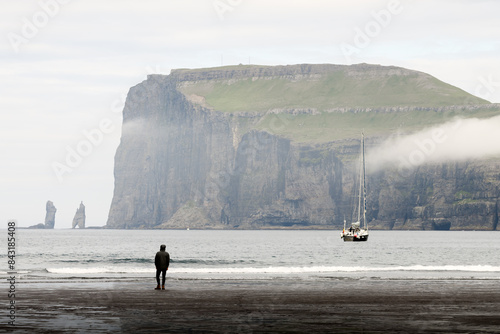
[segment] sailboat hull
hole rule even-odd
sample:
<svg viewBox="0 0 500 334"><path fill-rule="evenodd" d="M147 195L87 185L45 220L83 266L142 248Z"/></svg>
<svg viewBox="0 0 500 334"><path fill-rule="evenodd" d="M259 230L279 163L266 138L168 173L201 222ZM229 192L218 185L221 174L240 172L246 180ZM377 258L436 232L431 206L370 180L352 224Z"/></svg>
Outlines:
<svg viewBox="0 0 500 334"><path fill-rule="evenodd" d="M361 231L352 232L350 231L344 231L341 233L341 237L344 241L345 242L350 242L348 241L356 242L367 241L369 235L367 230L362 229Z"/></svg>
<svg viewBox="0 0 500 334"><path fill-rule="evenodd" d="M368 236L355 237L353 236L346 236L344 237L343 238L344 242L350 242L348 241L357 242L366 241L368 240Z"/></svg>

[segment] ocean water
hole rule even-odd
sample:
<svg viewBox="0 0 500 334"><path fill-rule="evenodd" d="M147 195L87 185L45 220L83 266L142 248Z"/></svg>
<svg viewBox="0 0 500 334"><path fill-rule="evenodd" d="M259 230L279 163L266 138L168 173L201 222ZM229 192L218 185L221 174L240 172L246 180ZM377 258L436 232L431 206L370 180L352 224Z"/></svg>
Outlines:
<svg viewBox="0 0 500 334"><path fill-rule="evenodd" d="M287 230L251 231L229 230L220 231L192 230L60 230L32 230L18 229L16 233L16 268L18 281L37 282L56 280L92 280L96 281L123 280L140 280L154 277L155 272L153 259L161 244L166 244L171 257L168 279L271 279L288 278L304 280L331 279L500 279L500 232L444 231L371 231L369 241L362 243L343 242L340 238L340 231L309 231ZM1 238L5 261L0 270L0 278L7 277L6 238Z"/></svg>

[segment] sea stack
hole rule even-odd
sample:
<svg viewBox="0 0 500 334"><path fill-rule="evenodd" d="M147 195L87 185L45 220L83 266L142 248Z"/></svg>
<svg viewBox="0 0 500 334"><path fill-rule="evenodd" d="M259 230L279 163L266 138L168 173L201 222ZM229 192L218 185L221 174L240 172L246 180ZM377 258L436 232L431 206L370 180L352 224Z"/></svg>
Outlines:
<svg viewBox="0 0 500 334"><path fill-rule="evenodd" d="M55 223L55 215L57 210L52 201L48 200L46 204L46 210L45 223L44 228L47 229L54 229Z"/></svg>
<svg viewBox="0 0 500 334"><path fill-rule="evenodd" d="M82 229L85 228L85 218L86 220L85 211L85 207L82 201L79 207L76 212L72 223L72 227L73 229L77 226Z"/></svg>

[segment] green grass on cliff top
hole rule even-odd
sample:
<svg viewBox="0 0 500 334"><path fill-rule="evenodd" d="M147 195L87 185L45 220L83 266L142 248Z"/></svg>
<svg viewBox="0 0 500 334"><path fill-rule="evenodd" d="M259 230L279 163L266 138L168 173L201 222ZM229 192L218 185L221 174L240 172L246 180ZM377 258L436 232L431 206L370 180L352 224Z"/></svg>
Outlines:
<svg viewBox="0 0 500 334"><path fill-rule="evenodd" d="M440 125L456 118L489 118L500 114L500 107L496 109L458 110L439 112L428 110L386 113L371 113L367 112L359 113L322 113L318 115L304 115L270 114L264 116L253 128L263 130L298 142L309 143L320 143L353 138L358 139L362 131L367 136L385 136L398 133L411 133L427 127Z"/></svg>
<svg viewBox="0 0 500 334"><path fill-rule="evenodd" d="M204 106L227 113L239 112L262 113L275 109L315 109L315 114L290 115L285 113L277 114L267 114L254 124L245 124L246 129L253 128L270 132L300 142L322 142L350 138L357 138L363 129L367 135L384 135L396 131L411 131L446 122L456 117L489 117L499 114L499 109L488 109L489 102L474 96L458 88L443 82L425 73L402 69L403 75L396 67L370 66L367 71L347 66L342 69L307 75L241 77L234 79L199 80L182 84L178 89L187 96L196 96L198 102L202 96ZM407 112L348 112L342 113L334 108L378 108L398 106L425 107L440 107L458 105L484 105L485 108L470 110L457 108L449 111L415 110ZM247 66L218 68L221 72ZM246 68L255 69L256 65Z"/></svg>
<svg viewBox="0 0 500 334"><path fill-rule="evenodd" d="M192 94L203 97L207 106L219 111L228 112L263 112L273 109L284 109L313 108L319 111L342 107L435 106L461 105L466 104L484 104L489 102L482 99L475 97L460 89L445 83L425 73L413 71L405 75L395 73L388 68L384 72L384 67L375 67L374 72L350 71L348 67L343 70L332 71L325 73L300 76L279 77L275 76L245 77L233 80L200 80L185 86L180 89L186 95Z"/></svg>

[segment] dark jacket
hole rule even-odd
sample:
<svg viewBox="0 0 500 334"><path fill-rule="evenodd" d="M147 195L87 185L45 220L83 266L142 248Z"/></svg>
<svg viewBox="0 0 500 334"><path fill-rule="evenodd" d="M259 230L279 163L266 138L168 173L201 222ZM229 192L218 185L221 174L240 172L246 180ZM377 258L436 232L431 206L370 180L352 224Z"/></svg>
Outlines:
<svg viewBox="0 0 500 334"><path fill-rule="evenodd" d="M168 252L164 251L158 251L156 254L155 259L155 263L156 269L168 269L170 260L170 256Z"/></svg>

